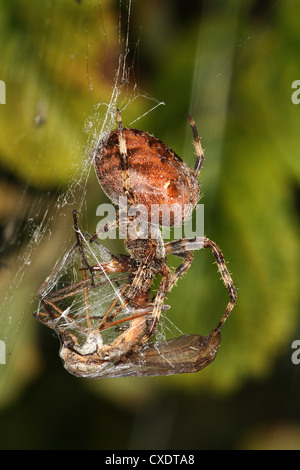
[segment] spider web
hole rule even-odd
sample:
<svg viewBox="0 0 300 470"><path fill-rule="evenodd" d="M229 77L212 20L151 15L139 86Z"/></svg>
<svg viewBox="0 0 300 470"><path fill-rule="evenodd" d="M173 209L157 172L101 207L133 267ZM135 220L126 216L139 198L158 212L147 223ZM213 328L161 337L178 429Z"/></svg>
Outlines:
<svg viewBox="0 0 300 470"><path fill-rule="evenodd" d="M150 314L153 307L149 306L142 309L133 309L130 304L121 308L117 316L114 311L124 302L123 289L131 283L127 273L107 274L103 268L104 260L109 263L111 259L110 253L99 242L92 245L84 238L84 234L80 232L85 262L90 266L94 266L98 269L89 276L88 269L84 270L84 276L82 267L83 263L82 255L76 244L58 261L54 270L46 280L39 292L42 299L37 314L38 319L57 332L61 339L61 355L65 360L65 353L72 359L66 361L65 367L75 375L91 378L128 376L137 375L162 375L171 374L173 369L172 358L175 351L165 339L165 327L160 329L153 343L144 347L120 364L116 364L111 360L107 361L102 364L97 364L98 356L94 357L89 356L95 345L99 346L101 352L102 346L109 346L115 341L123 345L119 338L127 329L133 331L144 325L145 314ZM122 349L114 348L111 353L116 357L120 356ZM180 363L176 370L182 370L184 365ZM73 360L75 352L79 352L79 356ZM91 364L85 365L85 358ZM130 322L135 318L133 327ZM164 305L163 310L169 307ZM70 352L70 342L72 346ZM209 359L211 354L209 350Z"/></svg>
<svg viewBox="0 0 300 470"><path fill-rule="evenodd" d="M14 268L6 272L5 293L2 303L2 309L0 317L1 340L5 345L5 359L6 367L0 368L0 374L5 376L16 356L21 351L23 338L36 305L37 293L33 291L30 299L22 299L22 289L29 276L34 275L36 261L47 247L47 243L56 235L55 225L60 221L64 221L63 228L67 218L70 223L71 210L75 206L80 213L87 209L87 190L89 178L94 176L91 155L92 150L99 145L112 129L116 128L116 111L118 107L122 113L137 101L142 99L144 111L128 124L131 126L145 115L164 103L150 96L139 88L134 75L135 58L139 45L139 38L133 46L129 44L131 40L131 17L132 5L130 0L127 2L119 1L119 13L117 29L119 46L118 63L110 93L107 100L96 104L87 119L82 122L86 136L86 143L81 164L75 165L73 175L70 179L67 189L57 193L54 204L48 201L47 194L38 196L27 210L26 218L27 223L22 232L27 236L26 250L19 250L14 259ZM98 316L103 310L103 306L114 298L121 296L120 291L107 275L107 285L110 289L101 288L101 295L97 292L99 300L95 301L93 308L98 310ZM74 233L70 224L64 241L59 244L58 250L62 259L68 251L74 242ZM48 288L50 290L60 285L70 266L63 264L58 272L54 275ZM88 45L86 51L86 72L90 90L93 88L89 71ZM100 264L103 260L103 253L98 250L90 253L95 259L95 264ZM170 320L168 326L163 326L158 334L159 339L165 338L163 331L175 329ZM28 188L24 187L23 196L19 203L20 209L27 196ZM105 26L99 21L99 26L102 31L103 36L106 36ZM98 2L96 9L99 9L101 18L101 2ZM126 23L125 40L122 30ZM79 307L80 313L85 307L82 303ZM17 295L20 295L20 301L16 302ZM49 265L49 274L52 269Z"/></svg>
<svg viewBox="0 0 300 470"><path fill-rule="evenodd" d="M10 362L13 351L20 356L17 345L21 348L20 335L33 319L31 315L37 308L37 292L42 280L48 276L57 259L61 259L74 243L74 232L71 222L71 210L75 208L84 216L90 207L88 186L91 179L95 177L93 173L91 155L94 148L98 147L112 129L116 129L116 109L119 108L122 114L130 114L131 109L138 109L129 123L127 118L126 126L131 126L146 114L151 112L163 103L140 89L135 73L135 64L139 51L139 45L143 24L141 25L138 38L133 41L131 28L132 2L128 1L119 1L117 19L114 25L114 37L118 42L117 61L113 78L105 97L92 106L92 110L82 110L88 117L81 120L85 131L84 148L80 149L83 157L80 163L74 163L67 190L60 189L49 203L48 194L39 195L27 209L26 217L27 221L23 231L27 236L26 249L19 251L10 265L15 267L6 272L4 295L0 320L1 338L6 347L6 362ZM104 18L104 4L98 2L90 11L88 17L82 21L83 29L89 31L90 19L96 15L98 29L92 41L96 44L100 36L109 44L108 24ZM75 60L77 56L85 56L87 94L92 93L97 85L93 74L90 70L90 55L91 45L87 39L84 49L73 48L71 58ZM171 337L182 333L163 315L158 334L159 339L164 340L169 331ZM56 253L49 253L49 259L43 268L45 275L36 282L36 273L40 273L39 263L48 253L48 242L53 247L57 238ZM35 280L30 299L22 295L23 288L30 276ZM65 274L60 270L52 279L52 286L57 286ZM119 291L112 282L111 286L111 298L120 296ZM41 106L36 122L43 122L45 109ZM24 189L23 198L27 197L30 180L28 180L28 187ZM103 260L98 252L97 265ZM199 92L195 89L193 93L193 100ZM63 241L57 234L64 233ZM0 373L10 369L5 366ZM47 2L47 8L55 3ZM66 84L66 93L71 92ZM22 198L19 204L22 211ZM82 230L86 228L82 222ZM21 298L16 302L17 295Z"/></svg>

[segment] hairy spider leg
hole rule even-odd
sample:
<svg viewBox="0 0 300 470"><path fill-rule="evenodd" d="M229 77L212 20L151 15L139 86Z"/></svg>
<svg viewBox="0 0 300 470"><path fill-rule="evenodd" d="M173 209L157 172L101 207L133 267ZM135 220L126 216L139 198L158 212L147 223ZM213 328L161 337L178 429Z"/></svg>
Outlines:
<svg viewBox="0 0 300 470"><path fill-rule="evenodd" d="M176 256L184 258L184 261L178 266L173 274L172 274L169 285L169 292L177 282L182 275L185 274L192 264L194 258L194 254L192 252L188 251L187 252L177 253L176 252Z"/></svg>
<svg viewBox="0 0 300 470"><path fill-rule="evenodd" d="M237 296L237 292L234 283L228 270L225 262L224 257L220 249L216 243L207 238L204 238L204 243L203 248L210 248L212 251L217 263L219 272L220 272L222 279L228 291L230 299L228 303L224 314L221 320L217 326L213 331L212 334L217 334L221 329L227 319L235 304Z"/></svg>
<svg viewBox="0 0 300 470"><path fill-rule="evenodd" d="M165 297L171 290L177 282L180 277L189 269L193 261L194 256L192 252L188 251L187 252L177 253L171 253L177 256L184 258L184 261L176 268L175 272L171 274L169 268L165 264L163 275L164 277L158 289L158 291L154 299L154 303L153 316L152 322L149 328L149 335L151 336L154 332L157 326L162 308L163 308L163 301Z"/></svg>
<svg viewBox="0 0 300 470"><path fill-rule="evenodd" d="M103 235L109 232L114 229L119 228L125 230L127 225L131 224L134 219L134 216L124 217L123 216L121 224L120 222L120 214L118 210L116 220L114 220L100 227L92 236L86 232L85 232L89 237L89 239L90 243L97 242L97 238L101 239ZM133 204L132 200L129 204Z"/></svg>
<svg viewBox="0 0 300 470"><path fill-rule="evenodd" d="M197 178L203 165L204 159L204 153L201 145L196 126L194 120L190 114L188 114L188 116L193 134L194 138L194 143L196 154L196 160L194 168L194 173Z"/></svg>
<svg viewBox="0 0 300 470"><path fill-rule="evenodd" d="M163 308L163 303L166 296L170 289L169 287L170 281L170 271L167 265L165 264L161 272L163 276L154 299L154 306L152 314L147 323L148 329L146 333L144 343L148 339L154 334L158 324L161 312Z"/></svg>
<svg viewBox="0 0 300 470"><path fill-rule="evenodd" d="M220 249L216 244L216 243L205 237L195 237L191 239L174 240L165 244L165 249L168 254L176 254L186 252L184 251L197 250L203 248L210 248L216 260L219 272L220 272L223 282L229 293L229 300L224 314L221 320L217 326L213 331L212 334L216 335L221 329L227 319L235 304L237 296L237 292L233 281L226 265L223 254Z"/></svg>
<svg viewBox="0 0 300 470"><path fill-rule="evenodd" d="M135 198L133 192L131 191L129 179L129 165L127 149L126 140L123 135L123 126L121 114L118 108L117 111L118 132L119 140L119 148L121 159L122 176L124 193L127 198L129 205L135 204Z"/></svg>
<svg viewBox="0 0 300 470"><path fill-rule="evenodd" d="M100 231L99 228L91 237L89 234L90 239L88 240L92 243L95 242L97 238L101 238L102 235L114 229L119 227L119 220L117 216L117 219L110 222L101 227Z"/></svg>

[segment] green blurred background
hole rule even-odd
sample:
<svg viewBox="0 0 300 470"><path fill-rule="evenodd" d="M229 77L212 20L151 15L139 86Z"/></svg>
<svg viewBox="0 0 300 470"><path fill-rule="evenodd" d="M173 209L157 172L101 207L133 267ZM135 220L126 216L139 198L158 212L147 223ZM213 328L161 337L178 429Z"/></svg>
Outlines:
<svg viewBox="0 0 300 470"><path fill-rule="evenodd" d="M300 449L300 367L291 362L292 342L300 337L299 304L300 124L300 106L292 102L292 83L300 78L300 4L292 0L200 1L183 2L179 0L152 1L84 0L14 0L0 4L1 67L0 78L6 85L6 104L0 104L0 269L0 339L6 344L6 364L0 364L0 449ZM172 147L188 164L193 165L194 155L187 113L192 112L207 156L200 176L205 214L205 234L221 247L238 289L238 302L222 332L222 344L215 362L201 373L171 377L86 380L73 377L64 370L58 355L59 342L52 332L34 320L32 314L37 307L37 291L59 256L72 242L71 209L80 209L82 226L91 232L95 230L97 205L106 201L93 172L82 172L89 164L87 153L94 134L105 122L106 104L113 100L120 107L125 125L134 126L152 133ZM184 333L208 334L218 323L226 306L227 296L210 252L197 252L193 266L168 297L170 320ZM126 76L116 75L121 55L128 46ZM123 251L122 243L110 240L106 245L115 253Z"/></svg>

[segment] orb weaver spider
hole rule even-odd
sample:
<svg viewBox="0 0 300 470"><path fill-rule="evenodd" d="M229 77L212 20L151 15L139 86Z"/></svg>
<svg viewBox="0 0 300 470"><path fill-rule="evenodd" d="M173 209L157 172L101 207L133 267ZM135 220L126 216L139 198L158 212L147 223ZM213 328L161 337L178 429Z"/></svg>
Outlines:
<svg viewBox="0 0 300 470"><path fill-rule="evenodd" d="M61 341L60 355L67 370L75 375L89 378L154 375L167 375L198 371L214 360L220 344L220 331L236 302L236 289L228 270L221 251L215 243L206 237L198 237L175 240L164 243L159 229L153 230L153 224L149 214L154 215L160 226L164 224L166 212L171 205L177 209L168 220L171 225L186 218L199 199L199 186L198 177L204 161L204 155L194 121L189 114L189 119L194 138L196 161L192 170L174 152L161 141L147 133L136 129L123 128L121 113L117 111L118 128L110 133L106 140L95 150L93 155L95 171L101 187L115 205L121 195L127 198L129 207L143 205L146 209L147 236L141 237L139 230L134 230L134 236L125 239L126 255L113 255L100 242L101 232L96 232L93 236L80 232L76 210L73 214L76 242L58 266L41 287L39 291L41 306L45 311L38 310L36 317L47 326L55 330ZM166 296L192 264L194 251L203 248L210 248L215 258L221 276L230 297L225 312L216 328L208 336L194 335L183 335L167 341L147 342L156 331L162 312L169 308L164 302ZM69 262L73 273L82 272L82 280L73 279L61 287L57 282ZM167 264L167 255L175 255L183 260L173 272ZM103 292L104 286L112 288L113 295L104 309ZM154 294L152 292L154 280L160 274L161 280ZM127 224L137 222L133 216L126 219ZM75 270L75 256L80 265ZM109 231L112 227L104 226L103 231ZM67 299L70 304L61 306ZM99 251L101 257L95 254L95 249ZM114 224L119 225L119 217Z"/></svg>

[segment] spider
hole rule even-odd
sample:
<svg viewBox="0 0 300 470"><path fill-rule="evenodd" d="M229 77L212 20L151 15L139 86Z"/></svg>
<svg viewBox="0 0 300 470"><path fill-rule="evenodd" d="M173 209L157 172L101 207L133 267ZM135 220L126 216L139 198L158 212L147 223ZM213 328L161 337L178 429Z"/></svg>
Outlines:
<svg viewBox="0 0 300 470"><path fill-rule="evenodd" d="M128 255L113 255L100 244L101 232L97 231L93 236L81 232L78 225L77 212L73 211L74 226L76 242L62 262L40 288L39 293L44 312L40 311L35 315L40 321L56 331L61 341L60 355L67 370L76 376L93 377L112 377L130 375L168 375L200 370L214 360L220 343L220 331L236 302L236 290L220 249L214 242L205 237L198 237L175 240L164 243L159 226L164 226L166 219L171 226L185 220L197 203L199 196L198 176L203 165L204 155L193 118L188 116L194 139L196 161L193 170L161 141L147 133L136 129L123 128L121 113L117 111L118 128L110 133L106 140L94 152L94 166L100 185L113 203L117 204L121 196L127 198L129 208L142 206L147 209L142 218L148 233L141 233L134 216L127 217L126 224L133 224L134 229L124 242ZM199 335L183 335L178 338L158 343L147 343L156 331L162 311L168 308L164 303L166 296L193 262L193 251L202 248L210 248L216 260L220 274L229 294L229 299L225 312L216 328L206 337ZM68 286L52 290L49 285L59 271L74 253L79 254L82 281L72 281ZM115 297L104 313L90 312L90 295L100 295L100 289L107 283L114 286ZM74 304L61 308L58 302L81 294L84 306L78 315L73 313ZM87 255L91 245L108 256L108 261L92 262ZM175 255L183 260L173 272L167 265L167 255ZM152 294L153 284L158 275L162 277L154 295ZM114 334L105 340L105 333L114 328ZM101 229L108 232L112 227L108 224ZM114 221L117 227L120 223L120 216ZM126 277L120 281L122 273ZM83 338L79 340L79 331Z"/></svg>

